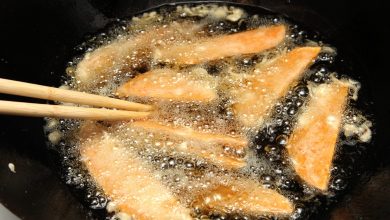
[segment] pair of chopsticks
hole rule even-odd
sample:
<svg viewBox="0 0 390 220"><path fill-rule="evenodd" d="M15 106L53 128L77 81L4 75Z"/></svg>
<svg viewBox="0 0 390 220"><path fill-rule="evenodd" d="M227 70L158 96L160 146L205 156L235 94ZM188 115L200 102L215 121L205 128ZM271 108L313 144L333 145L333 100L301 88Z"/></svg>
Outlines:
<svg viewBox="0 0 390 220"><path fill-rule="evenodd" d="M119 109L122 110L116 110L100 108L91 108L59 105L39 104L22 102L6 101L0 100L0 114L4 114L24 116L42 117L68 118L98 120L125 120L141 118L148 116L153 108L152 106L133 102L86 93L28 83L4 79L0 78L0 93L22 96L48 100L87 105L91 106Z"/></svg>

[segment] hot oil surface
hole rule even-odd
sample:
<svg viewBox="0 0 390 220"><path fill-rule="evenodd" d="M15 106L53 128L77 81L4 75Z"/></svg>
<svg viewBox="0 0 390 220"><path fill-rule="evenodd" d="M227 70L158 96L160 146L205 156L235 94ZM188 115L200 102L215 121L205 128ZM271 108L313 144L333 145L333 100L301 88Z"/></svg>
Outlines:
<svg viewBox="0 0 390 220"><path fill-rule="evenodd" d="M186 206L190 206L195 192L200 192L213 182L228 182L232 179L249 178L259 182L266 187L277 190L290 199L295 205L295 213L289 218L296 219L305 219L317 213L324 207L334 202L338 195L346 191L355 171L362 172L353 167L361 161L361 154L366 151L365 145L359 144L357 136L347 137L341 133L333 166L329 193L322 195L301 181L290 165L285 148L300 112L304 111L309 95L308 83L320 84L329 81L334 71L334 63L337 62L335 50L320 42L317 36L302 30L297 26L276 15L251 15L238 8L208 5L194 7L188 6L179 6L175 8L165 8L130 19L121 21L112 29L93 38L80 46L81 53L93 51L98 48L119 41L132 41L138 36L156 28L168 28L175 22L181 23L186 22L182 29L173 29L168 38L160 37L150 40L154 46L168 45L186 42L196 42L208 37L234 33L270 24L285 24L289 26L289 34L285 43L274 49L255 55L235 57L189 66L175 65L154 60L147 45L137 44L129 46L134 52L119 62L123 63L114 67L109 77L103 75L95 78L91 82L85 83L74 76L77 65L84 56L75 57L67 69L69 79L63 83L70 89L85 91L107 96L115 96L115 91L120 85L139 74L155 69L170 68L178 72L177 79L193 74L194 80L204 80L219 89L219 98L210 103L180 102L171 100L157 101L160 111L151 117L165 125L189 127L196 131L213 133L220 132L234 137L241 136L247 137L250 143L247 152L226 152L240 154L247 159L247 167L235 170L223 169L209 161L178 150L173 146L186 147L192 143L170 137L163 133L149 132L142 129L132 127L130 123L120 122L116 123L96 122L106 132L119 140L126 150L141 158L154 177L158 178ZM234 74L252 74L256 65L261 65L289 48L303 45L319 45L325 47L314 65L306 73L304 78L276 105L259 130L255 132L252 128L240 125L235 118L225 83L226 81L237 83ZM63 159L62 168L64 180L79 193L87 206L95 210L105 210L109 200L94 182L80 160L79 145L79 129L85 122L70 120L54 120L50 119L46 129L52 136L51 140ZM197 218L229 219L254 218L260 216L243 216L239 213L203 212L194 208L193 215ZM355 104L351 100L344 120L350 124L361 124L366 123L358 120L361 114L355 108ZM133 98L128 100L150 103L157 100ZM98 211L97 217L112 216L104 211ZM211 147L203 143L196 143L206 148ZM187 33L187 27L192 27L193 32ZM274 218L269 216L261 216L265 218ZM349 162L343 162L347 158Z"/></svg>

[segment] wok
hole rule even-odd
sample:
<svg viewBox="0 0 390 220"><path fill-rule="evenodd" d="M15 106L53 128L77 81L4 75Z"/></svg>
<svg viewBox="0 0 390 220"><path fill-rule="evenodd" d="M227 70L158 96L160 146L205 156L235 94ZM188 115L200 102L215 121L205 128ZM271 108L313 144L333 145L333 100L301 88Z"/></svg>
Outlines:
<svg viewBox="0 0 390 220"><path fill-rule="evenodd" d="M386 26L384 1L342 1L332 0L322 1L296 0L239 0L235 1L223 1L252 5L244 7L251 10L262 10L259 6L287 16L293 20L321 33L346 59L346 71L353 71L353 76L363 83L362 91L369 101L367 107L371 113L375 128L374 139L364 164L366 172L354 181L338 203L327 208L312 218L319 219L387 219L390 214L388 207L390 203L390 165L387 157L389 151L385 136L388 131L390 107L387 102L390 95L386 87L385 46ZM0 77L53 86L59 86L65 65L71 56L74 46L83 41L84 37L101 29L118 17L125 17L160 4L184 1L152 0L147 1L117 0L110 1L98 0L45 0L27 1L1 0L0 5ZM98 212L91 212L63 182L58 174L58 169L53 162L60 159L55 153L47 148L46 141L42 127L44 123L42 119L5 116L0 116L0 202L18 216L24 219L91 219L101 217ZM33 101L27 98L22 98L5 95L0 95L1 100ZM12 173L8 167L8 163L15 163L16 173Z"/></svg>

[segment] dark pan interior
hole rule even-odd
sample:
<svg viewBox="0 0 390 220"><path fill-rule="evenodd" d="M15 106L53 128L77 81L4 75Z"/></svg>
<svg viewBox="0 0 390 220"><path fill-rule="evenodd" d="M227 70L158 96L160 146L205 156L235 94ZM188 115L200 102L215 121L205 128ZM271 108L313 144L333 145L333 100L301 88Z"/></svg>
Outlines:
<svg viewBox="0 0 390 220"><path fill-rule="evenodd" d="M389 93L386 89L385 46L386 28L384 6L380 1L370 2L343 1L331 0L321 2L305 0L269 1L238 1L239 3L258 5L286 15L296 21L305 25L311 29L318 30L346 57L354 73L363 84L363 90L372 102L369 108L373 112L376 130L373 149L376 155L370 159L368 168L375 168L374 177L369 181L358 180L354 188L337 207L333 207L323 218L346 219L355 219L362 216L368 219L386 219L390 214L387 207L390 202L390 193L386 186L390 183L390 170L387 156L389 152L385 135L388 130L390 108L387 102ZM66 64L74 46L81 42L86 34L91 34L102 28L116 17L123 17L170 1L144 1L118 0L114 1L92 0L50 0L24 1L2 0L0 4L0 39L2 43L0 50L0 77L53 86L58 86ZM52 164L56 157L47 150L43 133L43 120L38 118L28 118L5 116L0 116L0 189L0 202L24 219L84 219L93 217L74 196L66 185L62 183ZM0 95L0 99L34 101L31 99ZM16 174L9 172L8 165L11 161L16 167Z"/></svg>

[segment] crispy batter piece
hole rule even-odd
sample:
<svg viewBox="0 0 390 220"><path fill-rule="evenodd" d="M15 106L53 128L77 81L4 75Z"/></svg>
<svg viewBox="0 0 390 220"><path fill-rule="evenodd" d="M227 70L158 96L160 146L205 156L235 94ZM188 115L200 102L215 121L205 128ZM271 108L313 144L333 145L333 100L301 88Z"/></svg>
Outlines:
<svg viewBox="0 0 390 220"><path fill-rule="evenodd" d="M283 25L276 25L278 26L263 27L239 33L228 35L219 36L201 41L188 44L174 45L160 48L155 51L154 58L159 61L172 63L185 64L196 64L217 59L239 55L246 54L258 53L271 48L275 47L284 40L286 33L286 27Z"/></svg>
<svg viewBox="0 0 390 220"><path fill-rule="evenodd" d="M272 61L262 65L255 69L255 73L251 75L247 75L243 76L242 83L237 86L232 86L231 93L234 103L232 107L236 116L243 125L257 129L263 122L265 118L269 116L270 111L279 99L284 96L287 92L302 76L304 72L313 62L319 53L321 49L320 47L298 47L285 54L279 56Z"/></svg>
<svg viewBox="0 0 390 220"><path fill-rule="evenodd" d="M167 100L182 101L186 101L209 102L214 100L218 97L216 89L216 79L208 74L204 71L200 71L194 70L187 73L181 73L168 69L160 69L158 70L153 70L143 74L141 74L132 79L120 87L117 91L118 97L129 97L129 96L145 98L151 98Z"/></svg>
<svg viewBox="0 0 390 220"><path fill-rule="evenodd" d="M340 129L343 113L347 102L348 90L349 87L347 83L335 79L331 84L324 84L310 88L310 100L304 112L299 116L297 124L288 142L287 149L293 165L298 175L306 182L310 185L324 191L327 190L330 177L331 167L333 156L335 152L336 144Z"/></svg>
<svg viewBox="0 0 390 220"><path fill-rule="evenodd" d="M180 144L172 145L176 150L196 155L209 161L215 164L220 165L226 168L240 168L246 165L245 159L234 155L225 153L223 147L225 146L243 153L248 144L246 139L242 137L233 137L223 134L200 132L188 127L182 127L165 125L152 121L137 121L129 124L132 128L136 128L145 130L148 132L166 135L173 139L177 139L184 142Z"/></svg>
<svg viewBox="0 0 390 220"><path fill-rule="evenodd" d="M132 152L124 147L115 137L103 132L97 136L92 137L81 145L80 150L82 160L98 186L102 188L104 192L116 205L118 212L122 212L136 219L164 219L168 220L175 219L179 220L192 219L190 215L190 210L182 206L178 200L173 195L158 179L151 171L144 162L143 162Z"/></svg>
<svg viewBox="0 0 390 220"><path fill-rule="evenodd" d="M209 211L223 213L243 213L253 215L271 214L272 215L287 215L292 213L294 209L293 204L286 198L274 190L265 188L258 183L249 179L241 179L239 180L231 180L226 183L218 183L206 189L196 196L193 203L193 206L199 208L204 211Z"/></svg>

